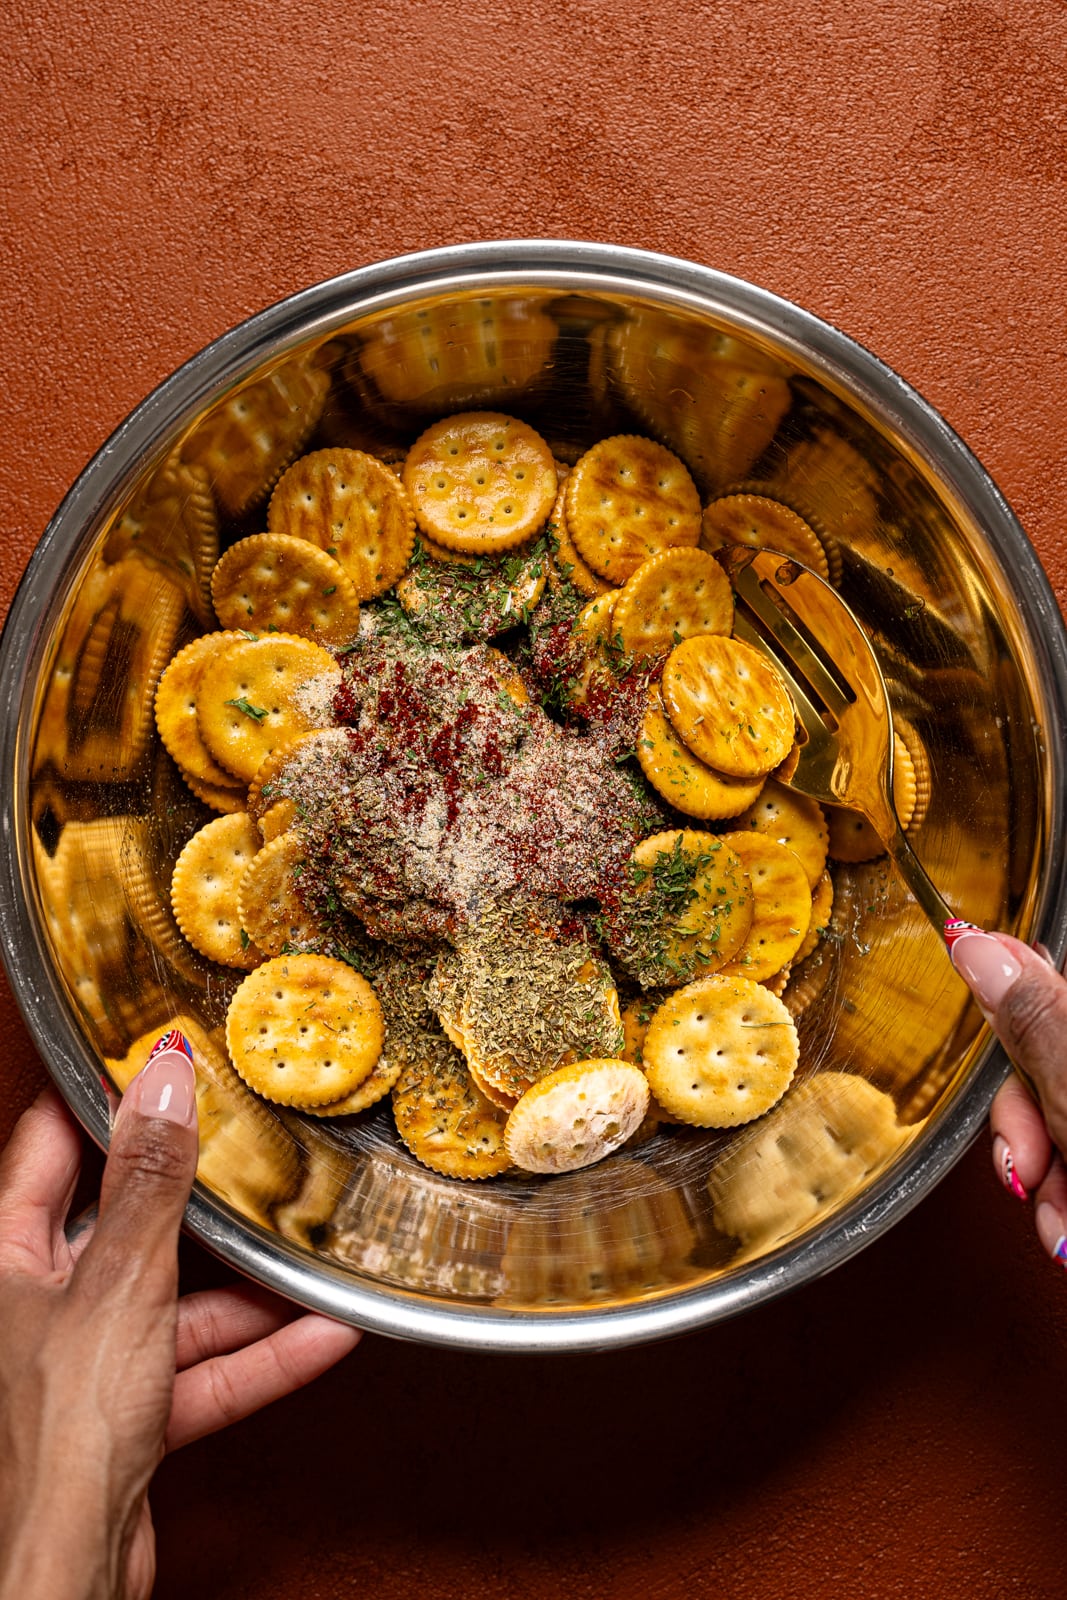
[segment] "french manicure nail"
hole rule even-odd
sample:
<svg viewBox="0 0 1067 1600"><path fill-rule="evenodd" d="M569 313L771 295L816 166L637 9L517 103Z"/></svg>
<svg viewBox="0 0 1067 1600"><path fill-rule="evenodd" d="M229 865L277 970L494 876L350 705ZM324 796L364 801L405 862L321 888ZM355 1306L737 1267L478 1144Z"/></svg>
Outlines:
<svg viewBox="0 0 1067 1600"><path fill-rule="evenodd" d="M1050 1202L1043 1202L1036 1208L1035 1223L1039 1237L1048 1254L1067 1269L1067 1232L1062 1218L1056 1208Z"/></svg>
<svg viewBox="0 0 1067 1600"><path fill-rule="evenodd" d="M136 1111L145 1117L162 1119L186 1126L191 1125L196 1115L195 1096L195 1077L190 1056L180 1049L168 1048L151 1055L146 1065L132 1082L128 1094Z"/></svg>
<svg viewBox="0 0 1067 1600"><path fill-rule="evenodd" d="M949 945L950 957L956 970L970 988L987 1016L995 1012L1006 994L1021 975L1022 967L1018 960L995 938L981 930L968 928L957 935Z"/></svg>
<svg viewBox="0 0 1067 1600"><path fill-rule="evenodd" d="M1019 1178L1015 1168L1014 1157L1006 1141L998 1133L993 1142L993 1158L1005 1187L1020 1200L1024 1201L1028 1199L1027 1191Z"/></svg>

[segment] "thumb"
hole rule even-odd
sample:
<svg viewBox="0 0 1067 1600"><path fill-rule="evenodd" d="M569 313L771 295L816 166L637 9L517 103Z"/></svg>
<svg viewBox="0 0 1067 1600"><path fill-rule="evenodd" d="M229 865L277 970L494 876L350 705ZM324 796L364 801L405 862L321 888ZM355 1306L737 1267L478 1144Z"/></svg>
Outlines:
<svg viewBox="0 0 1067 1600"><path fill-rule="evenodd" d="M968 929L955 937L950 950L953 965L967 984L1017 1069L1029 1082L1040 1101L1050 1135L1061 1152L1067 1151L1067 982L1046 957L1008 935Z"/></svg>
<svg viewBox="0 0 1067 1600"><path fill-rule="evenodd" d="M98 1219L94 1234L79 1263L78 1272L83 1279L137 1280L141 1292L171 1297L177 1269L177 1238L196 1170L198 1143L194 1069L184 1036L171 1034L160 1041L144 1068L130 1083L117 1112L101 1187Z"/></svg>

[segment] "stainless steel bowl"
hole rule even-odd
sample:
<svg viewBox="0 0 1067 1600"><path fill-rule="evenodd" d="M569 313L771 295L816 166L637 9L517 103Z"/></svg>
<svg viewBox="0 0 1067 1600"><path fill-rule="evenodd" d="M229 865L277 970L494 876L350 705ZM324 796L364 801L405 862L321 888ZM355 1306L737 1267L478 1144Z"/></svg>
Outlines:
<svg viewBox="0 0 1067 1600"><path fill-rule="evenodd" d="M1067 643L1053 596L1023 532L988 476L936 412L872 355L809 314L746 283L670 258L592 244L535 240L450 248L370 266L292 297L218 339L156 390L103 447L68 494L33 555L2 636L5 855L2 932L9 977L45 1061L78 1118L101 1145L109 1132L101 1069L119 1083L137 1061L138 1041L177 1019L212 1056L231 980L185 947L169 916L166 882L178 848L206 815L159 746L150 717L153 685L178 640L212 624L203 586L216 539L256 530L266 490L285 462L311 442L399 452L431 417L464 407L506 408L533 422L565 457L612 432L651 432L682 454L705 494L735 483L760 485L800 509L827 537L835 578L876 639L897 712L916 734L925 813L912 838L928 870L963 917L1043 940L1058 957L1064 945L1064 732L1067 727ZM300 1302L384 1333L480 1349L565 1350L624 1344L682 1332L763 1302L843 1261L913 1206L946 1172L980 1126L1004 1065L931 931L882 861L839 870L833 934L792 980L804 1054L798 1083L770 1117L728 1136L668 1130L599 1166L561 1179L460 1185L421 1169L396 1140L386 1106L340 1127L273 1110L220 1076L205 1105L202 1171L187 1214L191 1232L238 1268Z"/></svg>

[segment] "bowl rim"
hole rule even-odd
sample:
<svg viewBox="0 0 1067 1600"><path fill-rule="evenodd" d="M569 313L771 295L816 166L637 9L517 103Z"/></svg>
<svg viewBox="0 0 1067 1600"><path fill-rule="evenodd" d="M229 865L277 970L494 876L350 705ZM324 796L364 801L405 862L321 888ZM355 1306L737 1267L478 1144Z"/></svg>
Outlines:
<svg viewBox="0 0 1067 1600"><path fill-rule="evenodd" d="M23 718L39 661L83 557L115 501L183 423L257 369L371 312L398 309L426 295L523 288L572 293L638 295L665 308L724 315L751 335L769 337L827 383L887 422L979 522L1025 627L1040 690L1051 798L1064 795L1067 721L1067 634L1051 585L1021 525L986 470L937 410L881 359L823 319L774 293L708 266L619 245L555 239L503 239L451 245L368 264L289 295L220 335L161 382L120 424L87 464L56 510L28 562L0 636L0 763L8 776L1 815L7 844L0 876L0 951L14 997L47 1069L75 1116L99 1146L108 1147L108 1107L95 1059L74 1024L33 915L24 848L29 753ZM873 1186L811 1238L792 1241L725 1280L659 1295L645 1302L565 1312L454 1305L390 1286L367 1287L340 1266L309 1258L195 1186L186 1214L188 1232L230 1265L300 1304L377 1333L456 1348L523 1353L605 1349L677 1336L760 1305L843 1264L914 1207L945 1176L979 1132L1008 1063L991 1036L968 1079L934 1127L927 1128ZM1049 840L1049 866L1034 907L1035 933L1059 964L1067 947L1067 843L1057 834ZM67 573L66 587L52 587L56 570Z"/></svg>

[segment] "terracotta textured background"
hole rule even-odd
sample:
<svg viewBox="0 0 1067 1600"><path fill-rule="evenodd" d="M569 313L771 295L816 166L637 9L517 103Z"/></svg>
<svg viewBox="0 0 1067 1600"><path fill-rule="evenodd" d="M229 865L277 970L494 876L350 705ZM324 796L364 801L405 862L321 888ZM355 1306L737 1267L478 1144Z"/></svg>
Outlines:
<svg viewBox="0 0 1067 1600"><path fill-rule="evenodd" d="M126 412L179 362L245 315L320 278L401 251L474 238L569 235L663 250L737 273L806 305L875 350L939 407L1000 482L1066 599L1067 215L1063 8L1036 0L700 0L673 9L653 0L484 0L464 15L437 0L171 2L160 8L112 0L8 0L0 19L5 88L0 100L0 429L0 596L5 607L31 548L70 480ZM479 1359L373 1341L311 1390L163 1464L155 1489L163 1597L329 1600L334 1596L660 1596L1048 1598L1064 1594L1061 1506L1067 1475L1067 1280L1038 1251L1024 1210L998 1189L980 1146L918 1211L851 1265L771 1309L668 1346L599 1358ZM0 1005L0 1138L44 1075L6 990ZM201 1284L221 1270L188 1246L186 1280Z"/></svg>

